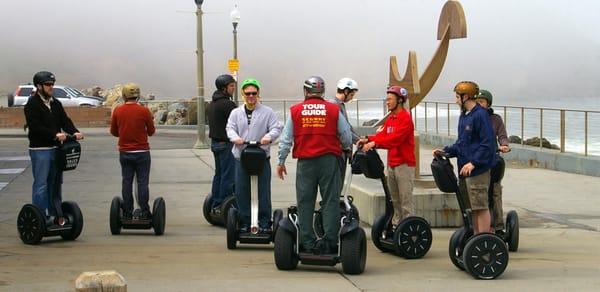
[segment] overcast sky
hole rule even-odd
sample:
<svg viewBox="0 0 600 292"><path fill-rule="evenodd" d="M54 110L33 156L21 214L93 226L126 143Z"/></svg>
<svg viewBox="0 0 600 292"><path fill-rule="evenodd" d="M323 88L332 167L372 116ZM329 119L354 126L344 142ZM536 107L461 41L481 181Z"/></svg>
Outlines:
<svg viewBox="0 0 600 292"><path fill-rule="evenodd" d="M204 14L205 80L207 96L213 92L215 76L227 72L227 60L232 57L232 28L229 13L237 2L240 11L239 40L240 78L255 77L263 83L262 95L266 98L297 97L301 95L301 84L307 76L317 74L324 77L330 95L338 78L348 76L358 80L361 97L378 97L383 95L388 79L388 64L390 54L398 57L400 72L404 72L409 49L417 52L419 73L423 72L439 43L436 39L438 19L445 0L307 0L301 1L279 0L206 0L203 6ZM0 0L0 90L13 91L19 83L29 82L36 71L44 69L55 73L59 83L83 88L98 85L105 87L130 81L141 83L142 91L155 93L160 98L187 98L196 94L196 30L195 5L193 0ZM452 96L451 88L459 80L474 80L494 93L496 100L518 100L547 102L553 104L560 98L576 102L579 98L600 108L599 96L600 86L600 1L534 0L525 1L511 0L462 0L462 4L466 14L468 38L452 41L444 70L429 96L429 100L445 100Z"/></svg>

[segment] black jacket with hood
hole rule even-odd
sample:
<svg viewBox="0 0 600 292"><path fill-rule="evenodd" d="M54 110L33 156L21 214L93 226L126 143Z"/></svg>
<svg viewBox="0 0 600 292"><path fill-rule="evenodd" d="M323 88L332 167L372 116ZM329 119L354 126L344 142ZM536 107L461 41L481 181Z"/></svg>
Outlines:
<svg viewBox="0 0 600 292"><path fill-rule="evenodd" d="M209 136L209 137L220 142L229 142L226 132L227 121L232 110L236 108L236 104L231 100L231 96L227 95L227 93L220 90L218 90L213 93L212 100L208 107Z"/></svg>

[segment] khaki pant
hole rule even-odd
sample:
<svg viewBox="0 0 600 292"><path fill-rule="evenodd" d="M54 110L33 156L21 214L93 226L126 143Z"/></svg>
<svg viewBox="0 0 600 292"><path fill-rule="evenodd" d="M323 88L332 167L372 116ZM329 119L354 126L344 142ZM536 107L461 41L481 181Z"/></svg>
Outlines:
<svg viewBox="0 0 600 292"><path fill-rule="evenodd" d="M504 228L503 214L502 201L502 186L500 182L498 182L493 184L493 214L495 222L494 223L495 230L503 230Z"/></svg>
<svg viewBox="0 0 600 292"><path fill-rule="evenodd" d="M387 176L389 189L394 211L394 215L392 219L392 223L394 226L398 225L400 221L414 213L413 194L414 177L415 173L415 167L409 167L406 163L392 168L388 166L387 171Z"/></svg>
<svg viewBox="0 0 600 292"><path fill-rule="evenodd" d="M489 201L488 195L488 191L490 183L490 172L489 170L485 172L474 177L467 177L461 180L460 184L461 190L461 195L466 195L467 208L471 207L471 210L484 210L488 209Z"/></svg>

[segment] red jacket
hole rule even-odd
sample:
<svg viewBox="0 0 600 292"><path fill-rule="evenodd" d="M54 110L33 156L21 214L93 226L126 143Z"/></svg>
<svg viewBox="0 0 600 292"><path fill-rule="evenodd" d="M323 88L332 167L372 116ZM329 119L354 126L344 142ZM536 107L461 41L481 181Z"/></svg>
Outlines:
<svg viewBox="0 0 600 292"><path fill-rule="evenodd" d="M341 155L341 146L339 138L337 136L337 125L339 113L339 106L319 98L310 98L301 103L295 105L290 108L291 116L293 124L294 144L292 153L294 158L313 158L328 154Z"/></svg>
<svg viewBox="0 0 600 292"><path fill-rule="evenodd" d="M110 131L112 135L119 138L118 144L119 146L119 151L123 152L145 150L149 150L148 136L152 136L155 132L155 129L151 112L145 107L137 103L126 103L115 108L112 114Z"/></svg>
<svg viewBox="0 0 600 292"><path fill-rule="evenodd" d="M414 149L414 127L411 116L407 110L403 109L397 114L391 114L385 122L382 130L374 135L369 136L369 140L375 142L376 148L388 149L388 154L387 158L389 167L395 167L399 165L406 164L411 167L415 167L416 163Z"/></svg>

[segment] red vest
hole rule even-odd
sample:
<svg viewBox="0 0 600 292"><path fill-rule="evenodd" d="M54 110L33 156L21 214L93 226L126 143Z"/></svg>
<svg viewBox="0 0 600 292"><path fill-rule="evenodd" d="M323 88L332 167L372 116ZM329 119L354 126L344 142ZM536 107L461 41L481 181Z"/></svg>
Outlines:
<svg viewBox="0 0 600 292"><path fill-rule="evenodd" d="M318 157L327 154L333 154L340 157L342 151L341 147L341 143L337 135L337 125L339 113L339 106L335 104L325 101L321 98L310 98L301 103L295 105L290 108L294 135L293 157L298 159Z"/></svg>

